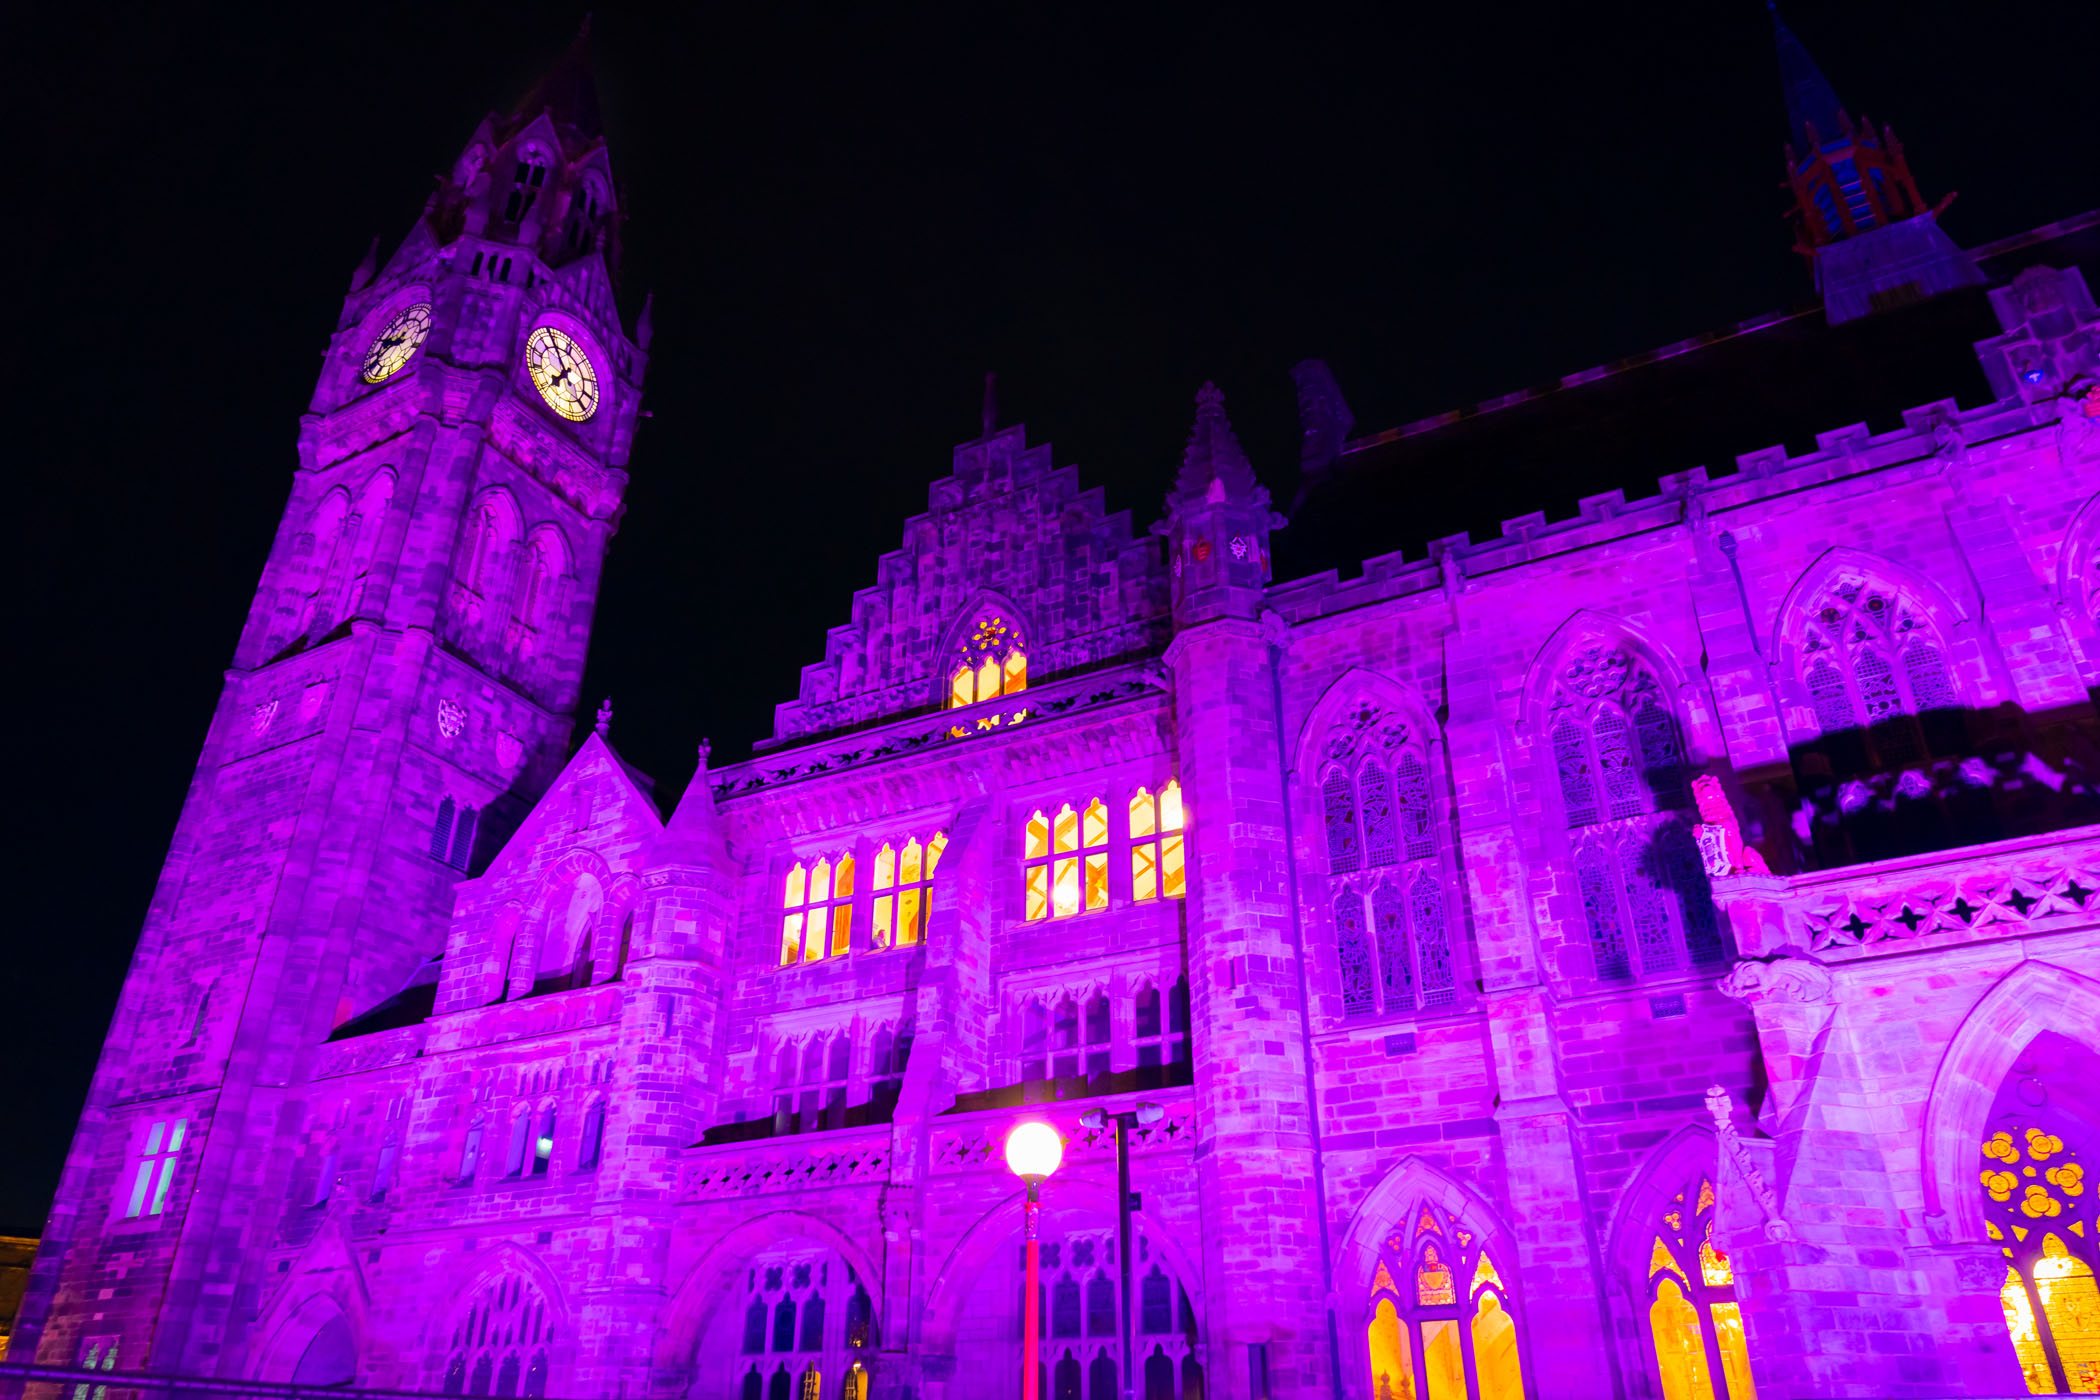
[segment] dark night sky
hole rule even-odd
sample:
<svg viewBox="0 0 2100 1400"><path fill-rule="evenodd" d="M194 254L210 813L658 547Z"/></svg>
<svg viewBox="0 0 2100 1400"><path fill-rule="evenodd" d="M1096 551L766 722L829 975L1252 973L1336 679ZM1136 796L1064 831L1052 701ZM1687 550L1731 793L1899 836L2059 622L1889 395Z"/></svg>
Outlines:
<svg viewBox="0 0 2100 1400"><path fill-rule="evenodd" d="M616 696L615 743L675 797L706 734L721 761L763 736L798 675L976 422L981 373L999 370L1005 409L1147 526L1177 463L1197 384L1213 377L1271 490L1289 501L1296 455L1291 363L1325 357L1370 431L1797 302L1810 290L1781 218L1782 104L1761 4L1666 4L1231 9L863 6L852 17L766 5L599 10L593 32L613 159L630 219L622 298L630 317L653 288L658 334L626 517L607 570L586 694ZM14 324L1 342L19 752L8 800L3 1059L14 1089L0 1169L0 1229L37 1230L293 466L293 439L349 274L374 231L396 242L483 112L510 105L569 40L577 7L507 0L503 4L117 8L51 3L18 11L0 67L13 135L5 224ZM1960 189L1946 226L1972 244L2100 205L2100 109L2089 96L2100 6L1796 0L1788 16L1850 107L1895 123L1929 197ZM1620 487L1646 495L1653 481L1568 479L1560 500L1503 499L1489 475L1427 495L1420 518L1394 522L1396 546Z"/></svg>

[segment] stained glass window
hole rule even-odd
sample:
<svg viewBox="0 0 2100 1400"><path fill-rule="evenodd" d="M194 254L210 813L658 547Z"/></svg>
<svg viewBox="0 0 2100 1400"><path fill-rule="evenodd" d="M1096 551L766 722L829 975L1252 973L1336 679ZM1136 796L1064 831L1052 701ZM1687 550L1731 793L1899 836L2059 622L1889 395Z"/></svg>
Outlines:
<svg viewBox="0 0 2100 1400"><path fill-rule="evenodd" d="M1679 964L1669 907L1670 893L1659 882L1660 852L1652 848L1642 849L1636 837L1633 848L1625 853L1623 863L1629 874L1628 890L1635 944L1641 973L1649 975L1675 970Z"/></svg>
<svg viewBox="0 0 2100 1400"><path fill-rule="evenodd" d="M1346 1015L1400 1014L1446 1005L1456 999L1428 764L1400 724L1379 729L1382 711L1367 705L1352 715L1353 727L1382 735L1384 750L1359 758L1353 769L1338 766L1329 771L1320 790L1328 850L1333 908L1351 912L1337 915L1338 954ZM1360 871L1382 872L1398 864L1397 872L1352 880ZM1347 759L1346 746L1336 744L1329 752ZM1369 904L1369 926L1364 923L1365 902Z"/></svg>
<svg viewBox="0 0 2100 1400"><path fill-rule="evenodd" d="M1373 760L1365 764L1358 773L1359 797L1363 823L1365 861L1373 867L1392 863L1398 851L1398 836L1391 788L1385 769Z"/></svg>
<svg viewBox="0 0 2100 1400"><path fill-rule="evenodd" d="M1709 1178L1701 1175L1681 1188L1659 1215L1647 1262L1648 1329L1663 1400L1754 1400L1755 1392L1731 1261L1713 1240L1715 1196Z"/></svg>
<svg viewBox="0 0 2100 1400"><path fill-rule="evenodd" d="M1885 768L1917 763L1928 751L1915 717L1929 711L1959 708L1961 698L1927 614L1902 592L1870 586L1862 577L1834 581L1808 611L1815 622L1804 629L1801 646L1808 659L1802 678L1820 730L1826 735L1866 726L1874 759Z"/></svg>
<svg viewBox="0 0 2100 1400"><path fill-rule="evenodd" d="M1579 726L1571 719L1564 719L1553 729L1553 750L1566 819L1571 827L1591 824L1597 820L1597 808L1586 743Z"/></svg>
<svg viewBox="0 0 2100 1400"><path fill-rule="evenodd" d="M1654 806L1677 806L1683 801L1682 755L1673 717L1653 695L1643 696L1636 709L1634 719L1644 784L1648 787Z"/></svg>
<svg viewBox="0 0 2100 1400"><path fill-rule="evenodd" d="M1353 787L1345 773L1338 769L1329 774L1322 788L1323 811L1330 871L1337 874L1356 871L1360 866L1361 858Z"/></svg>
<svg viewBox="0 0 2100 1400"><path fill-rule="evenodd" d="M1674 973L1721 958L1723 939L1705 873L1680 810L1687 804L1687 762L1678 721L1655 672L1632 655L1599 643L1577 653L1563 669L1552 697L1551 752L1571 842L1576 891L1595 976L1605 981Z"/></svg>
<svg viewBox="0 0 2100 1400"><path fill-rule="evenodd" d="M995 613L982 616L965 640L949 679L947 704L951 709L1023 691L1027 683L1027 662L1019 631L1008 621Z"/></svg>
<svg viewBox="0 0 2100 1400"><path fill-rule="evenodd" d="M1419 969L1419 985L1424 1005L1430 1007L1450 1005L1457 999L1452 948L1445 913L1443 883L1434 867L1417 871L1410 889L1410 910Z"/></svg>
<svg viewBox="0 0 2100 1400"><path fill-rule="evenodd" d="M2010 1339L2031 1394L2100 1392L2100 1284L2096 1284L2096 1266L2100 1266L2100 1210L2096 1210L2091 1158L2096 1132L2083 1105L2086 1088L2100 1071L2100 1056L2050 1032L2038 1037L2023 1052L1996 1098L1981 1147L1978 1178L1989 1236L1999 1243L2008 1268L2000 1298Z"/></svg>
<svg viewBox="0 0 2100 1400"><path fill-rule="evenodd" d="M1523 1370L1513 1301L1503 1277L1478 1234L1425 1203L1418 1207L1419 1222L1411 1237L1398 1229L1386 1240L1373 1276L1366 1335L1374 1400L1524 1400Z"/></svg>
<svg viewBox="0 0 2100 1400"><path fill-rule="evenodd" d="M1618 890L1609 849L1600 841L1590 841L1576 853L1576 866L1580 898L1593 954L1595 975L1602 979L1624 979L1632 974L1620 918Z"/></svg>
<svg viewBox="0 0 2100 1400"><path fill-rule="evenodd" d="M1595 719L1593 730L1608 808L1607 815L1614 819L1639 815L1646 806L1641 788L1639 768L1634 756L1628 724L1624 715L1615 709L1605 709Z"/></svg>
<svg viewBox="0 0 2100 1400"><path fill-rule="evenodd" d="M1376 1009L1372 955L1365 935L1363 897L1345 887L1335 897L1333 906L1344 1013L1348 1017L1373 1015Z"/></svg>
<svg viewBox="0 0 2100 1400"><path fill-rule="evenodd" d="M1819 727L1826 734L1850 728L1857 723L1851 700L1845 689L1843 679L1836 666L1828 659L1817 661L1809 670L1807 684Z"/></svg>
<svg viewBox="0 0 2100 1400"><path fill-rule="evenodd" d="M1372 895L1373 924L1378 950L1381 987L1385 1010L1389 1013L1413 1010L1415 1003L1413 964L1413 952L1406 927L1405 902L1401 890L1389 881L1380 885Z"/></svg>
<svg viewBox="0 0 2100 1400"><path fill-rule="evenodd" d="M1410 750L1394 765L1404 856L1411 860L1429 857L1435 853L1428 769L1420 757Z"/></svg>

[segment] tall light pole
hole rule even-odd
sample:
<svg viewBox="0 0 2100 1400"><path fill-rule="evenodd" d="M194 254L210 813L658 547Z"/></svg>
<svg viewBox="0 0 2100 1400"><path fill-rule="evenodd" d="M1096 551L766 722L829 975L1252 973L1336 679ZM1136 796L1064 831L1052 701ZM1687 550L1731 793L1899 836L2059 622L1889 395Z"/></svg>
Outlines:
<svg viewBox="0 0 2100 1400"><path fill-rule="evenodd" d="M1135 1400L1135 1362L1132 1323L1132 1193L1130 1188L1128 1132L1132 1127L1154 1125L1165 1116L1162 1105L1141 1101L1128 1110L1112 1114L1101 1108L1090 1109L1080 1116L1080 1125L1097 1132L1113 1122L1117 1180L1119 1293L1119 1331L1123 1361L1123 1400Z"/></svg>
<svg viewBox="0 0 2100 1400"><path fill-rule="evenodd" d="M1040 1121L1024 1121L1010 1130L1004 1147L1008 1167L1027 1184L1024 1210L1025 1278L1023 1302L1024 1321L1023 1400L1040 1400L1038 1383L1039 1363L1039 1186L1061 1165L1062 1141L1055 1129Z"/></svg>

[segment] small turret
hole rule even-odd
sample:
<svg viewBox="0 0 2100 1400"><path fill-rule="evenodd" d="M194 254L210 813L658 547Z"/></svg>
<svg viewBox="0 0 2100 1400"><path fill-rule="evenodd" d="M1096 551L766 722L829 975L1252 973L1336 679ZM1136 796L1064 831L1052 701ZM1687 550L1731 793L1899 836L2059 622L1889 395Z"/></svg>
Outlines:
<svg viewBox="0 0 2100 1400"><path fill-rule="evenodd" d="M1167 499L1164 529L1169 539L1175 617L1179 626L1215 616L1255 616L1262 590L1270 576L1269 531L1285 522L1272 511L1268 491L1259 483L1224 411L1222 393L1208 381L1196 395L1197 411L1181 470Z"/></svg>

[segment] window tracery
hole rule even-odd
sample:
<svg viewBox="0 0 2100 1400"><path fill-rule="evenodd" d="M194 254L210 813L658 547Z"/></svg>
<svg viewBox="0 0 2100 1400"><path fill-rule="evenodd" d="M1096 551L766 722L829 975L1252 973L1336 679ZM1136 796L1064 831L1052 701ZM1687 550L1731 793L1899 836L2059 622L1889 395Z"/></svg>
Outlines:
<svg viewBox="0 0 2100 1400"><path fill-rule="evenodd" d="M982 616L963 643L957 662L949 674L948 708L957 708L1025 690L1027 682L1027 665L1024 645L1018 629L997 613Z"/></svg>
<svg viewBox="0 0 2100 1400"><path fill-rule="evenodd" d="M872 1300L851 1265L831 1250L801 1244L770 1249L748 1265L740 1328L730 1366L739 1376L736 1392L746 1400L824 1400L836 1385L838 1400L854 1400L875 1340Z"/></svg>
<svg viewBox="0 0 2100 1400"><path fill-rule="evenodd" d="M1114 1230L1090 1230L1043 1237L1039 1245L1038 1335L1041 1339L1040 1395L1050 1400L1122 1400L1119 1277ZM1135 1306L1133 1318L1134 1377L1145 1400L1204 1400L1204 1371L1196 1352L1198 1329L1190 1298L1166 1258L1141 1228L1133 1232L1131 1270ZM1025 1324L1025 1256L1016 1249L1009 1292L1015 1303L1006 1343L1018 1349Z"/></svg>
<svg viewBox="0 0 2100 1400"><path fill-rule="evenodd" d="M1923 608L1903 591L1857 573L1839 576L1813 598L1800 628L1801 677L1820 730L1826 736L1862 729L1875 761L1896 768L1918 761L1943 744L1933 744L1939 725L1919 719L1960 707L1961 701L1945 658L1945 648Z"/></svg>
<svg viewBox="0 0 2100 1400"><path fill-rule="evenodd" d="M482 1286L451 1331L442 1392L452 1396L540 1397L546 1395L550 1353L556 1340L556 1322L538 1285L518 1272L506 1271Z"/></svg>
<svg viewBox="0 0 2100 1400"><path fill-rule="evenodd" d="M1520 1348L1512 1296L1479 1234L1438 1207L1423 1201L1383 1243L1372 1281L1366 1336L1375 1400L1521 1400L1524 1394Z"/></svg>
<svg viewBox="0 0 2100 1400"><path fill-rule="evenodd" d="M1596 977L1607 982L1662 975L1722 961L1726 944L1685 815L1687 766L1679 726L1658 676L1627 650L1602 641L1577 648L1562 664L1549 695L1546 729L1574 866L1575 880Z"/></svg>
<svg viewBox="0 0 2100 1400"><path fill-rule="evenodd" d="M1436 838L1429 760L1404 720L1367 701L1348 713L1330 735L1323 752L1327 767L1319 788L1331 883L1330 897L1345 1018L1400 1014L1449 1006L1457 1000L1445 879Z"/></svg>
<svg viewBox="0 0 2100 1400"><path fill-rule="evenodd" d="M1648 1329L1664 1400L1754 1400L1755 1390L1748 1358L1747 1337L1735 1291L1732 1261L1713 1241L1716 1196L1710 1179L1702 1173L1679 1190L1656 1220L1647 1265Z"/></svg>

